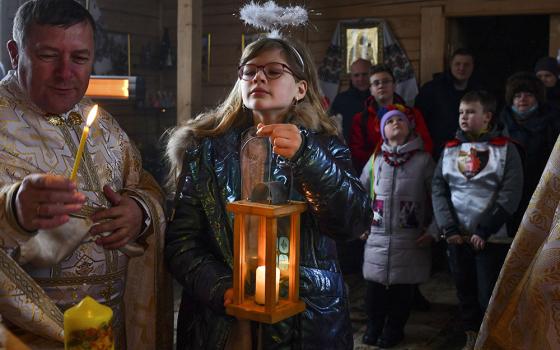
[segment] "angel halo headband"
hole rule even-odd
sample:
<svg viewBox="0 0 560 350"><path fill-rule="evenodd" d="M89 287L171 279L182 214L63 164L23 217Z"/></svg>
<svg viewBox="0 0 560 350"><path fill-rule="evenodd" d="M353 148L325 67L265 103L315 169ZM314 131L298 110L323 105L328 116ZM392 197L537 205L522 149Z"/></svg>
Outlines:
<svg viewBox="0 0 560 350"><path fill-rule="evenodd" d="M268 1L261 5L252 1L240 8L240 18L247 24L259 29L263 29L269 31L268 38L273 38L282 39L281 31L282 27L305 25L308 20L307 10L301 6L283 7L278 6L274 1ZM305 68L304 62L303 58L296 48L288 43L285 43L292 49L303 69Z"/></svg>

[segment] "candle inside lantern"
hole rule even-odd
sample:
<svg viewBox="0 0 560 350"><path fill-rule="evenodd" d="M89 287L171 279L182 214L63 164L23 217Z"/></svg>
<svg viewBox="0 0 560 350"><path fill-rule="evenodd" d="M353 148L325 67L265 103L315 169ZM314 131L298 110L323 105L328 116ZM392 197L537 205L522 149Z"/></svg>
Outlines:
<svg viewBox="0 0 560 350"><path fill-rule="evenodd" d="M114 341L111 322L112 320L113 312L111 308L100 304L87 295L81 302L65 311L64 316L64 336L65 350L80 350L85 349L114 350Z"/></svg>
<svg viewBox="0 0 560 350"><path fill-rule="evenodd" d="M86 125L83 130L81 137L80 142L77 153L75 159L73 169L69 180L75 181L76 179L77 173L82 156L85 146L86 141L88 136L90 127L97 115L98 105L96 104L90 111L87 118Z"/></svg>
<svg viewBox="0 0 560 350"><path fill-rule="evenodd" d="M263 305L265 304L265 286L266 266L258 266L256 270L255 298L255 302L258 304ZM277 304L278 300L279 290L280 270L279 268L276 268L276 278L275 282L276 286L276 291L275 301Z"/></svg>

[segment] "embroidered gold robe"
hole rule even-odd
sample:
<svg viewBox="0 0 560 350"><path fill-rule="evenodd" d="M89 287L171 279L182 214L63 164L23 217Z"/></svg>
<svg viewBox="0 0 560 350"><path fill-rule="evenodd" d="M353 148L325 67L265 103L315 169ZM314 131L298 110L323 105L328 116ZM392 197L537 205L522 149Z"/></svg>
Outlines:
<svg viewBox="0 0 560 350"><path fill-rule="evenodd" d="M538 186L534 193L505 262L491 299L477 339L476 349L528 350L532 349L545 350L560 349L560 140L559 138L549 159Z"/></svg>
<svg viewBox="0 0 560 350"><path fill-rule="evenodd" d="M172 341L172 300L168 277L161 260L163 245L164 216L162 208L163 194L151 176L142 170L140 155L118 123L102 108L91 127L78 175L78 189L88 197L84 209L60 228L83 234L84 238L70 254L54 265L40 268L27 264L20 267L10 258L33 236L23 231L15 221L11 202L22 178L31 173L50 173L70 176L86 115L94 104L85 97L70 111L60 116L47 115L31 102L19 86L16 73L12 70L0 83L0 209L0 245L4 248L0 255L0 311L3 317L28 332L60 342L63 336L62 325L62 312L88 295L112 308L114 312L113 328L120 348L139 349L168 349ZM133 198L141 205L148 218L148 227L137 240L146 249L140 257L132 258L119 250L107 250L97 245L87 232L92 222L87 218L96 210L110 205L101 191L104 184ZM33 342L37 338L24 333L23 338Z"/></svg>

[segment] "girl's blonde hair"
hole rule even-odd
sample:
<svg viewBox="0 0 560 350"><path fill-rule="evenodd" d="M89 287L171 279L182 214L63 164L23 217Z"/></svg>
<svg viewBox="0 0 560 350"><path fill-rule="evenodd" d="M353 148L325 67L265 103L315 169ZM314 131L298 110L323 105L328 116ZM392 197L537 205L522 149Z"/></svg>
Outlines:
<svg viewBox="0 0 560 350"><path fill-rule="evenodd" d="M308 50L298 42L279 38L262 38L245 47L238 66L243 65L263 52L276 49L280 49L297 82L304 79L307 83L307 92L303 99L294 104L290 113L290 122L321 134L337 135L336 127L331 118L327 115L318 86L318 79L316 69ZM194 140L185 140L186 137L193 137L197 139L222 135L233 127L241 127L252 123L252 116L244 110L240 85L240 80L238 79L226 99L214 109L200 114L194 119L188 121L184 126L180 126L171 131L167 149L167 156L171 165L170 181L174 179L180 172L182 158L188 143Z"/></svg>

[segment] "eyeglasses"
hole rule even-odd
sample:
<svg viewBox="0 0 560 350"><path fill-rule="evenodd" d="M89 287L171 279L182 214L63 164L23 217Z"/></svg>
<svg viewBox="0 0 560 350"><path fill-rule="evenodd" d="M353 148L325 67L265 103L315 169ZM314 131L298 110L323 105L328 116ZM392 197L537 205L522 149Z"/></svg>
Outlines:
<svg viewBox="0 0 560 350"><path fill-rule="evenodd" d="M259 70L262 70L264 74L268 79L273 80L280 78L285 72L294 75L293 71L286 65L282 63L275 62L271 62L264 65L245 64L238 67L238 78L247 81L253 80Z"/></svg>
<svg viewBox="0 0 560 350"><path fill-rule="evenodd" d="M373 80L371 83L371 85L375 87L383 85L387 85L394 82L390 79L385 79L383 80Z"/></svg>

